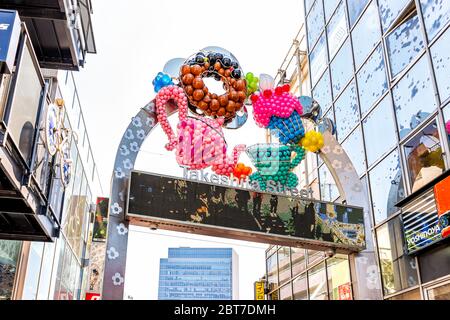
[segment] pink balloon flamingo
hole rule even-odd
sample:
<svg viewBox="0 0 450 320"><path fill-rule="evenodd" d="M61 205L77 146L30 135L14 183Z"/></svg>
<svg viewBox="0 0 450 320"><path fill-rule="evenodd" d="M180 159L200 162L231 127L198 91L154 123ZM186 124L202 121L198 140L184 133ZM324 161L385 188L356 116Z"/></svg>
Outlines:
<svg viewBox="0 0 450 320"><path fill-rule="evenodd" d="M224 123L224 119L212 119L206 118L188 117L188 101L183 89L176 86L169 86L161 89L156 97L156 108L158 120L161 125L163 130L169 139L166 149L170 151L176 149L176 158L179 165L187 167L191 170L199 170L211 167L214 172L220 175L230 176L236 166L240 155L245 149L246 145L239 145L234 148L231 157L227 157L227 148L222 129ZM178 105L179 117L179 122L177 126L177 135L173 130L170 124L169 125L165 104L172 99Z"/></svg>

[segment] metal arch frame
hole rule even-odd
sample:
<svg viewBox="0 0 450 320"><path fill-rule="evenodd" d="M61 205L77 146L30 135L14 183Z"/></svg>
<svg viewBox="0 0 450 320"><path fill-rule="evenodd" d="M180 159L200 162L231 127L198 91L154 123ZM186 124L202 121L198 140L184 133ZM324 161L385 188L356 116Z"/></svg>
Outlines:
<svg viewBox="0 0 450 320"><path fill-rule="evenodd" d="M154 100L138 112L125 131L116 154L111 187L109 214L102 296L102 300L122 300L124 295L124 288L129 226L129 221L125 220L127 186L141 147L152 131L158 123ZM352 279L356 299L382 299L380 282L371 232L372 224L368 208L368 195L349 157L330 131L324 131L325 146L319 154L330 171L337 184L341 197L346 200L347 204L365 208L365 215L366 250L350 256ZM174 104L167 104L166 109L170 115L178 109Z"/></svg>

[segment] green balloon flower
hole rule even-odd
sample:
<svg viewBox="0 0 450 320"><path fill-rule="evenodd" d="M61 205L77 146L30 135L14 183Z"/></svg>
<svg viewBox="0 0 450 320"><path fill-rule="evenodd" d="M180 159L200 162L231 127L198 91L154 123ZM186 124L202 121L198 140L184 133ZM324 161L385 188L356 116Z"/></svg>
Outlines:
<svg viewBox="0 0 450 320"><path fill-rule="evenodd" d="M249 96L255 93L258 89L259 82L259 78L255 76L254 75L254 74L250 72L246 74L247 86L247 95Z"/></svg>

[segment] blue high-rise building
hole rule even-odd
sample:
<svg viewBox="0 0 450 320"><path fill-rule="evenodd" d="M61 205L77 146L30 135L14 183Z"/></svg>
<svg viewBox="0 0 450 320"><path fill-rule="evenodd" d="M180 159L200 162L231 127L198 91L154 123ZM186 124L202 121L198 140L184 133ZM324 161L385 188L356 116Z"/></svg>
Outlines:
<svg viewBox="0 0 450 320"><path fill-rule="evenodd" d="M159 300L238 300L238 257L234 250L230 248L169 248L168 253L168 258L162 258L160 261L160 270L158 296Z"/></svg>

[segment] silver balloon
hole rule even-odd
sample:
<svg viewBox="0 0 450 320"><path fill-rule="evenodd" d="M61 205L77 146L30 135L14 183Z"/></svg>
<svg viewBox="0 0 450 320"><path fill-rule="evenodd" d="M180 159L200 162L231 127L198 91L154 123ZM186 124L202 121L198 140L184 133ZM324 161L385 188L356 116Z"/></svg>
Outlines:
<svg viewBox="0 0 450 320"><path fill-rule="evenodd" d="M183 65L186 59L182 58L175 58L170 60L164 65L163 72L167 74L171 77L174 78L178 78L180 71L181 66Z"/></svg>
<svg viewBox="0 0 450 320"><path fill-rule="evenodd" d="M303 96L298 98L298 99L301 104L303 108L303 113L302 118L305 118L317 123L318 121L322 116L322 111L320 106L319 103L310 97L306 96Z"/></svg>

